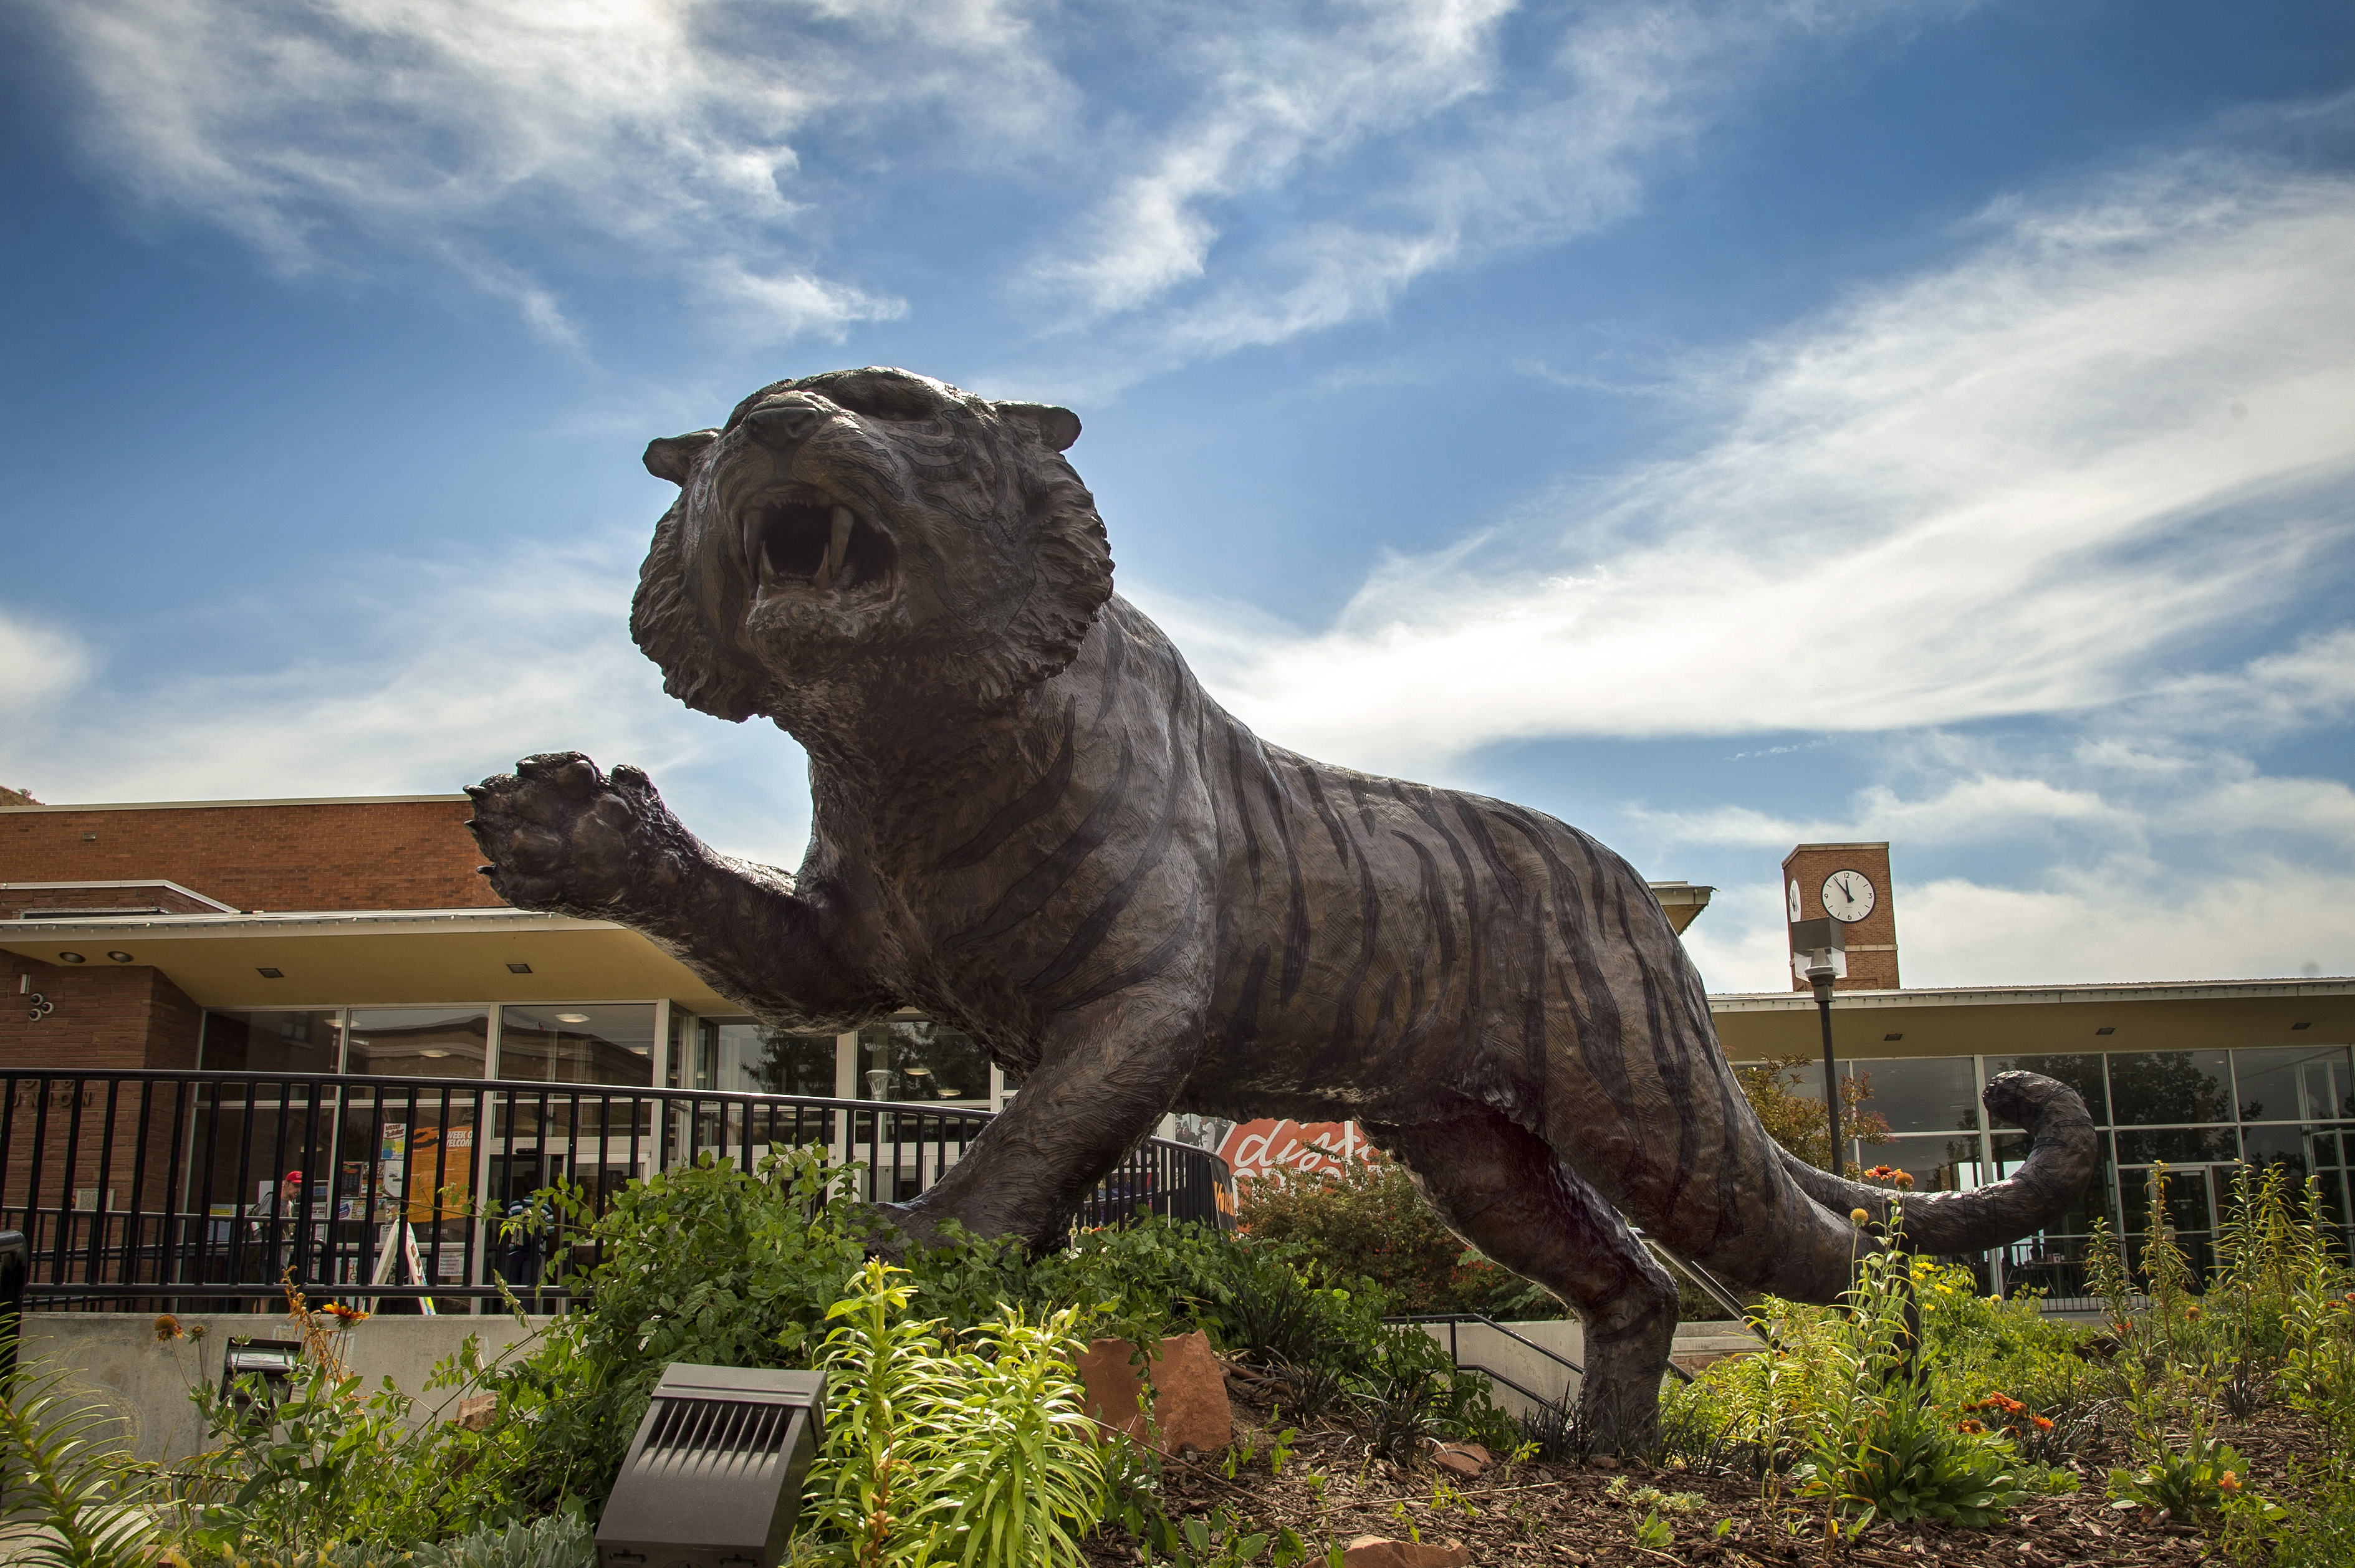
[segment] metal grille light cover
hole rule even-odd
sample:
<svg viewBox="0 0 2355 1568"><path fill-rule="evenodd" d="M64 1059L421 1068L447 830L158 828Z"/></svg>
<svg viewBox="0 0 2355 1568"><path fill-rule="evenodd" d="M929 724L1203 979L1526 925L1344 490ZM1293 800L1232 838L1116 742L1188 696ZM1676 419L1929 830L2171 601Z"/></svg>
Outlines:
<svg viewBox="0 0 2355 1568"><path fill-rule="evenodd" d="M804 1479L823 1436L826 1373L674 1364L666 1368L621 1468L596 1532L601 1568L776 1568L797 1520Z"/></svg>

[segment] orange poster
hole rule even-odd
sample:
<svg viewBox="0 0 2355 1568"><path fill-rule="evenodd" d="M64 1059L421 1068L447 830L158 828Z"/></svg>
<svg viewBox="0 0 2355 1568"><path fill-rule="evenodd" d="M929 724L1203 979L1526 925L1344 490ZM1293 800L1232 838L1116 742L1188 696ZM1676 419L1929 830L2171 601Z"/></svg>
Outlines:
<svg viewBox="0 0 2355 1568"><path fill-rule="evenodd" d="M1237 1181L1255 1179L1283 1166L1313 1172L1339 1172L1345 1160L1362 1158L1371 1148L1354 1122L1300 1123L1296 1121L1263 1119L1237 1124L1229 1130L1216 1151L1230 1166Z"/></svg>

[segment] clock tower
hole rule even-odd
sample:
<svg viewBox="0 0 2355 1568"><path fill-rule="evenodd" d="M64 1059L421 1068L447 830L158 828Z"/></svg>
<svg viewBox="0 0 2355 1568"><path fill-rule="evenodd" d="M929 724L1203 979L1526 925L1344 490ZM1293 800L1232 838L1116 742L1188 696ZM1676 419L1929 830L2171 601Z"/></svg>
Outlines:
<svg viewBox="0 0 2355 1568"><path fill-rule="evenodd" d="M1900 983L1888 842L1799 844L1783 861L1783 892L1789 921L1831 916L1845 925L1847 975L1835 983L1838 990L1896 990ZM1793 990L1808 991L1807 981L1794 979Z"/></svg>

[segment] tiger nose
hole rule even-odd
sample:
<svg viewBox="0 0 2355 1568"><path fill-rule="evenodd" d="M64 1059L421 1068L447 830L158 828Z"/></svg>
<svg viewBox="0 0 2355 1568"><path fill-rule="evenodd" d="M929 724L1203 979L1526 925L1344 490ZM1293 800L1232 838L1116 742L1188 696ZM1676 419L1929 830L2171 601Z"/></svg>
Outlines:
<svg viewBox="0 0 2355 1568"><path fill-rule="evenodd" d="M751 436L766 446L778 447L800 441L815 430L829 414L829 408L806 394L790 391L773 397L746 416L744 423Z"/></svg>

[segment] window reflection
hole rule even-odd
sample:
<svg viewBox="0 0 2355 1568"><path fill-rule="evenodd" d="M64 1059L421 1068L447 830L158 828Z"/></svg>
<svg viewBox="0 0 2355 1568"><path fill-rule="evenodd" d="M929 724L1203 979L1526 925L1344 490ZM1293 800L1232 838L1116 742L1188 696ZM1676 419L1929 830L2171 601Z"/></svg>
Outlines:
<svg viewBox="0 0 2355 1568"><path fill-rule="evenodd" d="M835 1093L837 1041L834 1035L805 1035L776 1030L751 1019L698 1020L695 1044L685 1086L710 1091L778 1094L827 1097Z"/></svg>
<svg viewBox="0 0 2355 1568"><path fill-rule="evenodd" d="M1869 1095L1859 1108L1881 1117L1894 1134L1977 1130L1979 1118L1974 1062L1966 1058L1912 1058L1856 1060L1844 1065L1849 1075L1869 1079ZM1970 1139L1972 1156L1976 1158L1977 1139Z"/></svg>
<svg viewBox="0 0 2355 1568"><path fill-rule="evenodd" d="M331 1011L208 1011L204 1016L199 1064L206 1070L333 1074L340 1070L340 1012Z"/></svg>
<svg viewBox="0 0 2355 1568"><path fill-rule="evenodd" d="M2167 1053L2112 1053L2107 1059L2112 1106L2116 1126L2231 1122L2233 1118L2227 1052L2216 1050Z"/></svg>
<svg viewBox="0 0 2355 1568"><path fill-rule="evenodd" d="M379 1075L478 1078L485 1076L489 1025L488 1009L353 1009L348 1022L347 1073Z"/></svg>
<svg viewBox="0 0 2355 1568"><path fill-rule="evenodd" d="M2349 1047L2338 1045L2326 1047L2295 1047L2233 1050L2232 1055L2242 1121L2319 1120L2355 1117L2355 1083L2350 1083Z"/></svg>
<svg viewBox="0 0 2355 1568"><path fill-rule="evenodd" d="M2103 1054L2096 1053L1988 1057L1985 1065L1989 1080L2006 1071L2025 1071L2051 1077L2074 1089L2083 1100L2096 1126L2111 1125Z"/></svg>
<svg viewBox="0 0 2355 1568"><path fill-rule="evenodd" d="M498 1077L513 1080L647 1086L652 1083L655 1007L647 1003L504 1007L501 1012Z"/></svg>
<svg viewBox="0 0 2355 1568"><path fill-rule="evenodd" d="M986 1102L989 1095L989 1063L976 1042L962 1033L925 1020L895 1020L858 1031L858 1093L868 1099Z"/></svg>

